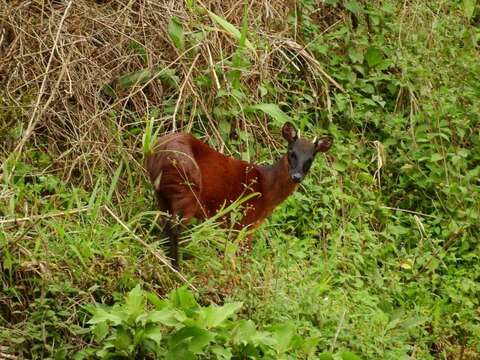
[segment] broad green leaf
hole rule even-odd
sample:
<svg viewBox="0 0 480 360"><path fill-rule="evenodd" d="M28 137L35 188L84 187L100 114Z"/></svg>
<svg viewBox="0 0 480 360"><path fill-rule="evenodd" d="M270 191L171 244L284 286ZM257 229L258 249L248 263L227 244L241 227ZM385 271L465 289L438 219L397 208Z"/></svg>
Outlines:
<svg viewBox="0 0 480 360"><path fill-rule="evenodd" d="M301 348L302 352L308 355L312 355L316 350L318 344L320 340L320 337L314 336L312 337L306 338L301 346Z"/></svg>
<svg viewBox="0 0 480 360"><path fill-rule="evenodd" d="M212 19L230 35L236 39L236 40L240 41L241 37L241 34L239 30L232 24L222 17L219 16L210 11L209 10L209 14ZM245 39L245 46L251 50L254 51L254 47L248 39Z"/></svg>
<svg viewBox="0 0 480 360"><path fill-rule="evenodd" d="M175 307L187 312L187 313L197 309L199 306L191 292L185 287L181 287L170 293L169 298L171 304Z"/></svg>
<svg viewBox="0 0 480 360"><path fill-rule="evenodd" d="M183 26L182 24L177 17L173 16L170 20L170 21L168 25L168 32L176 48L182 51L184 50L184 35Z"/></svg>
<svg viewBox="0 0 480 360"><path fill-rule="evenodd" d="M319 355L319 360L334 360L333 355L332 353L328 352L324 352Z"/></svg>
<svg viewBox="0 0 480 360"><path fill-rule="evenodd" d="M213 346L211 350L213 354L217 355L217 359L221 359L230 360L232 357L232 353L230 349L222 347L223 346L215 345L217 346Z"/></svg>
<svg viewBox="0 0 480 360"><path fill-rule="evenodd" d="M431 157L431 161L434 162L436 162L443 159L443 155L442 155L438 153L434 153Z"/></svg>
<svg viewBox="0 0 480 360"><path fill-rule="evenodd" d="M228 303L222 306L211 305L205 308L201 308L199 312L199 317L197 323L198 325L203 327L210 328L218 326L228 318L230 317L241 308L243 304L240 302L236 302L232 303Z"/></svg>
<svg viewBox="0 0 480 360"><path fill-rule="evenodd" d="M243 345L247 344L256 333L255 324L250 320L239 320L236 326L233 330L233 335L232 339L234 344L243 344Z"/></svg>
<svg viewBox="0 0 480 360"><path fill-rule="evenodd" d="M354 47L350 47L348 50L348 54L353 63L357 63L362 64L364 60L364 57L362 51Z"/></svg>
<svg viewBox="0 0 480 360"><path fill-rule="evenodd" d="M206 346L214 339L215 335L209 331L195 326L187 326L174 333L169 340L169 346L173 348L180 346L188 348L188 350L195 354L202 352L205 346Z"/></svg>
<svg viewBox="0 0 480 360"><path fill-rule="evenodd" d="M132 342L132 340L127 330L126 331L123 327L119 327L116 332L114 336L113 343L117 349L125 350L128 349Z"/></svg>
<svg viewBox="0 0 480 360"><path fill-rule="evenodd" d="M92 318L87 322L90 324L97 324L103 322L109 321L110 322L114 325L119 325L122 321L123 320L121 316L117 314L111 312L107 312L105 309L101 308L97 308L93 311L93 315Z"/></svg>
<svg viewBox="0 0 480 360"><path fill-rule="evenodd" d="M410 259L406 259L400 263L401 268L408 270L412 269L413 267L413 261Z"/></svg>
<svg viewBox="0 0 480 360"><path fill-rule="evenodd" d="M147 300L153 305L154 305L157 310L161 310L168 306L168 305L167 301L160 299L156 294L152 292L149 292L145 295L147 296ZM148 122L147 125L148 128L150 126Z"/></svg>
<svg viewBox="0 0 480 360"><path fill-rule="evenodd" d="M291 324L287 323L285 324L272 326L270 330L277 342L276 349L278 353L283 353L289 349L292 340L295 334L295 327Z"/></svg>
<svg viewBox="0 0 480 360"><path fill-rule="evenodd" d="M134 319L138 317L142 313L144 312L145 300L143 291L139 285L134 288L127 294L126 299L125 307L127 311L129 316Z"/></svg>
<svg viewBox="0 0 480 360"><path fill-rule="evenodd" d="M416 327L430 320L428 317L413 317L401 323L401 327L405 329L408 329Z"/></svg>
<svg viewBox="0 0 480 360"><path fill-rule="evenodd" d="M197 358L194 353L193 353L183 346L178 346L173 348L171 347L169 348L167 353L165 356L165 360L197 360Z"/></svg>
<svg viewBox="0 0 480 360"><path fill-rule="evenodd" d="M95 337L95 338L97 341L101 341L105 338L108 333L109 327L106 321L102 322L100 322L94 325L92 332Z"/></svg>
<svg viewBox="0 0 480 360"><path fill-rule="evenodd" d="M333 163L333 168L338 171L340 172L344 172L346 170L347 166L347 165L344 161L340 160L338 160Z"/></svg>
<svg viewBox="0 0 480 360"><path fill-rule="evenodd" d="M211 332L206 330L202 330L202 332L197 334L191 338L190 342L188 346L189 350L196 354L202 353L205 347L211 342L215 339L215 334Z"/></svg>
<svg viewBox="0 0 480 360"><path fill-rule="evenodd" d="M144 335L145 338L154 341L159 346L162 338L162 335L160 326L152 326L145 330Z"/></svg>
<svg viewBox="0 0 480 360"><path fill-rule="evenodd" d="M344 351L346 352L342 352L341 355L342 360L361 360L361 358L353 353L349 351Z"/></svg>
<svg viewBox="0 0 480 360"><path fill-rule="evenodd" d="M349 0L351 1L347 1L344 6L345 6L346 9L355 14L359 14L362 10L362 7L360 3L356 0Z"/></svg>
<svg viewBox="0 0 480 360"><path fill-rule="evenodd" d="M148 314L145 319L146 323L159 323L168 326L175 326L180 324L188 318L182 312L175 309L170 309L166 308L159 311L154 311Z"/></svg>
<svg viewBox="0 0 480 360"><path fill-rule="evenodd" d="M284 123L288 121L291 121L291 118L285 113L280 109L278 105L270 103L261 103L256 105L250 106L246 109L249 110L259 110L269 115L273 118L276 123L276 125L280 126Z"/></svg>
<svg viewBox="0 0 480 360"><path fill-rule="evenodd" d="M231 123L223 119L222 118L219 122L219 130L223 138L224 137L226 139L230 133L231 129Z"/></svg>
<svg viewBox="0 0 480 360"><path fill-rule="evenodd" d="M463 0L463 9L465 14L468 19L470 19L472 18L474 14L477 1L478 0Z"/></svg>
<svg viewBox="0 0 480 360"><path fill-rule="evenodd" d="M375 47L369 47L366 53L365 57L369 66L374 67L383 61L383 56L380 50Z"/></svg>
<svg viewBox="0 0 480 360"><path fill-rule="evenodd" d="M261 345L266 346L273 348L277 348L279 346L278 341L270 332L262 331L255 331L252 335L249 341L250 342L254 345L257 346Z"/></svg>

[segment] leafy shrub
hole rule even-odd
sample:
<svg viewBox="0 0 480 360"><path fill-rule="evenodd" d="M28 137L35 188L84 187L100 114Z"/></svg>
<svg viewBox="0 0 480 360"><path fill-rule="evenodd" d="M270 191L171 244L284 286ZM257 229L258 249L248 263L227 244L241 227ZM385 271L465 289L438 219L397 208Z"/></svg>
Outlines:
<svg viewBox="0 0 480 360"><path fill-rule="evenodd" d="M76 359L83 359L90 355L102 359L137 359L154 358L177 359L196 359L198 355L203 358L234 359L280 359L293 354L297 357L307 357L315 352L318 341L317 337L304 338L298 335L296 327L290 323L276 324L260 330L252 320L232 319L242 306L241 302L228 303L222 306L214 305L200 306L190 292L184 287L172 291L167 300L161 300L153 293L143 291L138 285L127 294L124 300L111 306L98 305L88 307L92 315L89 321L91 332L98 346L85 349L76 354ZM339 355L345 360L359 358L349 352L345 352ZM332 355L324 352L321 358L330 359Z"/></svg>

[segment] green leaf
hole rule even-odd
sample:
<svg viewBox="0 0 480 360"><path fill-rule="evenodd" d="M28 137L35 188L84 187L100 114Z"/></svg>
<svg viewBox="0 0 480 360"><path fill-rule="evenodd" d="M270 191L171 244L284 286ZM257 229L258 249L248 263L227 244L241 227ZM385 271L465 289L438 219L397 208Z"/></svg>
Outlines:
<svg viewBox="0 0 480 360"><path fill-rule="evenodd" d="M211 18L230 35L236 39L236 40L240 41L241 37L241 32L232 24L222 17L219 16L210 11L208 11ZM251 50L254 51L254 47L248 39L245 39L245 46Z"/></svg>
<svg viewBox="0 0 480 360"><path fill-rule="evenodd" d="M243 345L247 344L256 333L257 332L255 326L255 324L250 320L241 320L239 321L238 321L236 326L233 330L233 335L232 339L234 344L243 344Z"/></svg>
<svg viewBox="0 0 480 360"><path fill-rule="evenodd" d="M428 321L430 319L427 317L415 317L408 319L401 323L401 327L405 329L408 329L416 327Z"/></svg>
<svg viewBox="0 0 480 360"><path fill-rule="evenodd" d="M126 331L123 327L119 327L116 332L114 336L115 336L112 342L115 346L117 349L126 350L128 349L132 342L132 340L127 330Z"/></svg>
<svg viewBox="0 0 480 360"><path fill-rule="evenodd" d="M283 353L289 349L292 340L295 334L295 326L291 324L287 323L285 324L272 326L270 329L272 331L273 335L277 342L276 349L278 353Z"/></svg>
<svg viewBox="0 0 480 360"><path fill-rule="evenodd" d="M170 302L173 306L182 310L188 313L192 311L197 309L199 306L191 292L185 287L181 287L170 293L169 298Z"/></svg>
<svg viewBox="0 0 480 360"><path fill-rule="evenodd" d="M278 341L270 332L264 331L256 331L252 333L252 335L249 340L254 346L261 346L259 345L267 346L272 348L276 348L279 346Z"/></svg>
<svg viewBox="0 0 480 360"><path fill-rule="evenodd" d="M118 325L123 321L122 317L117 314L109 312L108 312L104 309L99 307L99 308L94 309L92 318L86 323L91 324L97 324L103 322L109 321L110 322L114 325Z"/></svg>
<svg viewBox="0 0 480 360"><path fill-rule="evenodd" d="M145 319L146 323L159 323L168 326L175 326L180 324L188 318L182 312L175 309L163 309L159 311L154 311L148 314Z"/></svg>
<svg viewBox="0 0 480 360"><path fill-rule="evenodd" d="M328 352L324 352L319 355L319 360L334 360L333 355L332 353Z"/></svg>
<svg viewBox="0 0 480 360"><path fill-rule="evenodd" d="M353 63L357 63L362 64L364 60L364 57L362 52L358 49L354 47L350 47L348 50L348 54L350 58Z"/></svg>
<svg viewBox="0 0 480 360"><path fill-rule="evenodd" d="M148 56L146 50L140 43L135 40L133 40L128 43L129 48L133 49L142 59L145 65L149 64L148 63Z"/></svg>
<svg viewBox="0 0 480 360"><path fill-rule="evenodd" d="M179 346L174 348L170 348L165 356L165 360L196 360L197 358L194 354L185 347L181 346Z"/></svg>
<svg viewBox="0 0 480 360"><path fill-rule="evenodd" d="M13 266L13 260L10 251L7 250L9 249L5 247L3 258L3 265L4 269L6 269L11 270Z"/></svg>
<svg viewBox="0 0 480 360"><path fill-rule="evenodd" d="M211 350L213 354L217 355L217 359L221 359L230 360L232 357L232 353L230 349L229 348L225 348L218 345L214 346L213 346Z"/></svg>
<svg viewBox="0 0 480 360"><path fill-rule="evenodd" d="M144 312L145 300L144 294L142 288L138 285L127 294L126 299L125 307L128 313L131 318L135 319Z"/></svg>
<svg viewBox="0 0 480 360"><path fill-rule="evenodd" d="M132 87L133 85L146 83L154 77L154 71L147 69L143 69L141 70L135 71L122 76L117 79L117 84L120 89L126 89Z"/></svg>
<svg viewBox="0 0 480 360"><path fill-rule="evenodd" d="M367 62L370 67L374 67L383 61L383 56L380 50L375 47L369 47L365 56Z"/></svg>
<svg viewBox="0 0 480 360"><path fill-rule="evenodd" d="M112 97L116 97L116 94L114 89L111 84L107 84L102 87L102 92L106 95Z"/></svg>
<svg viewBox="0 0 480 360"><path fill-rule="evenodd" d="M301 346L302 352L308 355L312 355L315 351L318 344L320 340L320 338L316 336L314 336L312 337L306 338Z"/></svg>
<svg viewBox="0 0 480 360"><path fill-rule="evenodd" d="M148 301L153 305L154 305L157 310L161 310L168 306L168 305L167 301L160 299L156 294L152 292L148 292L146 295ZM148 124L147 122L147 126L148 128Z"/></svg>
<svg viewBox="0 0 480 360"><path fill-rule="evenodd" d="M344 5L346 9L353 13L357 15L358 14L362 11L362 7L358 1L354 0L351 0L347 2Z"/></svg>
<svg viewBox="0 0 480 360"><path fill-rule="evenodd" d="M92 330L93 335L94 335L96 340L98 341L102 341L106 336L108 333L109 327L106 321L104 322L100 322L96 324L95 325Z"/></svg>
<svg viewBox="0 0 480 360"><path fill-rule="evenodd" d="M345 171L347 167L347 163L341 160L338 160L333 163L333 168L338 171L340 172L344 172Z"/></svg>
<svg viewBox="0 0 480 360"><path fill-rule="evenodd" d="M233 303L229 303L222 306L211 305L211 306L205 308L201 308L199 312L199 317L197 323L198 325L203 327L210 328L218 326L228 318L230 317L241 308L243 304L240 302L235 302Z"/></svg>
<svg viewBox="0 0 480 360"><path fill-rule="evenodd" d="M231 124L227 121L223 119L222 118L219 122L219 130L223 138L226 139L230 133L231 129Z"/></svg>
<svg viewBox="0 0 480 360"><path fill-rule="evenodd" d="M183 26L182 24L177 17L173 16L170 20L167 30L176 48L182 51L184 50L184 37Z"/></svg>
<svg viewBox="0 0 480 360"><path fill-rule="evenodd" d="M154 341L159 346L162 338L162 335L160 326L152 326L145 330L144 335L145 338Z"/></svg>
<svg viewBox="0 0 480 360"><path fill-rule="evenodd" d="M214 340L215 336L215 334L211 332L204 330L202 330L202 332L197 334L191 338L189 346L188 345L189 350L196 354L202 353L204 349L210 342Z"/></svg>
<svg viewBox="0 0 480 360"><path fill-rule="evenodd" d="M433 162L436 162L443 159L443 155L442 155L438 153L434 153L431 157L431 159L429 159Z"/></svg>
<svg viewBox="0 0 480 360"><path fill-rule="evenodd" d="M275 121L276 125L280 126L284 123L288 121L291 121L291 118L285 113L280 109L278 105L269 103L262 103L255 105L247 107L247 111L251 111L258 110L262 111L267 114L271 116Z"/></svg>
<svg viewBox="0 0 480 360"><path fill-rule="evenodd" d="M187 347L189 351L195 354L202 352L204 347L208 345L215 337L214 333L204 329L194 326L187 326L174 333L169 340L169 346L173 348L181 346L183 347Z"/></svg>
<svg viewBox="0 0 480 360"><path fill-rule="evenodd" d="M353 353L348 351L344 351L346 352L342 352L341 355L342 360L361 360L361 358Z"/></svg>
<svg viewBox="0 0 480 360"><path fill-rule="evenodd" d="M465 14L468 19L471 19L473 16L475 11L477 0L463 0L463 9Z"/></svg>
<svg viewBox="0 0 480 360"><path fill-rule="evenodd" d="M172 69L141 69L121 76L113 82L113 86L109 84L104 86L101 90L107 95L112 96L116 96L115 89L120 90L124 90L129 88L135 85L142 85L154 79L159 78L163 81L169 85L174 87L178 87L178 78L175 74L175 71Z"/></svg>

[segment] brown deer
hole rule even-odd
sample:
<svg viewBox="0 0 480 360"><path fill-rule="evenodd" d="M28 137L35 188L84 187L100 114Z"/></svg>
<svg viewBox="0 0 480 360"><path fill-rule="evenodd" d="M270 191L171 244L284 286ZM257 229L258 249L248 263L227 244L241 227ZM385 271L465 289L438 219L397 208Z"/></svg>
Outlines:
<svg viewBox="0 0 480 360"><path fill-rule="evenodd" d="M145 160L145 166L154 188L159 209L179 218L185 224L192 218L204 219L213 216L223 206L251 193L260 194L247 200L243 218L234 225L236 229L249 226L254 230L281 203L295 190L308 172L317 153L329 151L334 141L329 136L312 141L299 137L296 128L288 121L282 128L282 135L288 143L288 152L272 165L268 166L257 165L223 155L188 133L174 133L160 137L153 151ZM166 229L170 239L170 251L174 266L178 268L178 243L179 239L178 228L169 222Z"/></svg>

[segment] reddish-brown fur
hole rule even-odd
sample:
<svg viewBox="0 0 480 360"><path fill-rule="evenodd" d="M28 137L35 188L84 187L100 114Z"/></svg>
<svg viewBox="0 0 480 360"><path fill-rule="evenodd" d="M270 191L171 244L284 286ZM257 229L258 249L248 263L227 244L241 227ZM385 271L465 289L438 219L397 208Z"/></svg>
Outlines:
<svg viewBox="0 0 480 360"><path fill-rule="evenodd" d="M186 221L193 217L201 219L213 216L223 205L227 205L242 196L255 192L261 194L249 200L245 203L246 213L236 227L243 227L249 225L258 226L272 211L279 204L295 190L298 184L292 181L288 175L288 163L285 155L273 166L263 166L252 164L223 155L189 134L180 133L165 136L160 138L153 154L147 158L146 167L151 180L154 185L158 204L161 209L170 211L175 215L179 215Z"/></svg>
<svg viewBox="0 0 480 360"><path fill-rule="evenodd" d="M204 219L215 215L222 206L226 206L244 196L254 193L259 193L243 204L244 210L243 216L233 227L240 228L248 226L253 230L282 202L293 192L308 171L316 153L328 151L332 144L332 139L326 138L312 142L299 137L293 125L287 122L282 129L282 134L289 144L289 151L270 167L252 164L223 155L188 133L169 134L160 138L152 154L147 157L145 163L150 179L154 185L157 202L160 209L168 212L186 222L194 217ZM175 266L178 266L178 235L176 229L167 223L167 233L169 231L171 251Z"/></svg>

